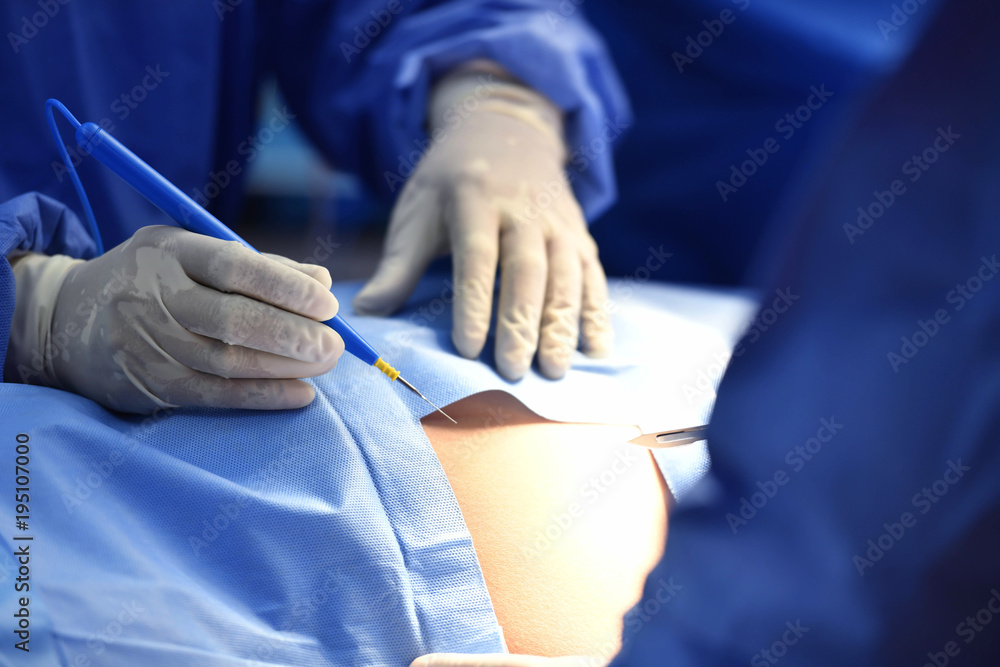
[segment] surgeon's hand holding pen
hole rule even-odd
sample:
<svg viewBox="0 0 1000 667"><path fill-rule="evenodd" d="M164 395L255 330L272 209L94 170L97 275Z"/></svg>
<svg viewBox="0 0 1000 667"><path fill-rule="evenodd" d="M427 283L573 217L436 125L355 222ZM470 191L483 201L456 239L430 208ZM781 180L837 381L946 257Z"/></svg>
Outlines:
<svg viewBox="0 0 1000 667"><path fill-rule="evenodd" d="M18 303L4 373L23 382L60 388L83 395L114 410L141 413L178 405L270 409L298 408L309 404L316 395L311 385L298 379L321 375L334 367L345 346L338 333L321 322L337 315L338 303L330 291L331 277L325 268L259 254L232 241L223 241L172 227L156 226L139 229L130 239L101 256L84 262L63 256L26 255L14 261Z"/></svg>
<svg viewBox="0 0 1000 667"><path fill-rule="evenodd" d="M490 323L497 266L501 272L495 357L499 372L509 379L518 379L529 369L537 348L540 372L551 378L563 377L577 348L596 356L606 354L612 346L612 332L606 310L607 285L596 247L563 169L567 158L560 110L543 96L515 82L493 63L478 60L444 78L434 88L428 114L428 129L434 142L404 187L390 220L383 259L375 275L354 300L356 313L390 314L404 303L431 260L449 250L453 256L455 290L453 340L458 351L469 359L478 356L484 347Z"/></svg>

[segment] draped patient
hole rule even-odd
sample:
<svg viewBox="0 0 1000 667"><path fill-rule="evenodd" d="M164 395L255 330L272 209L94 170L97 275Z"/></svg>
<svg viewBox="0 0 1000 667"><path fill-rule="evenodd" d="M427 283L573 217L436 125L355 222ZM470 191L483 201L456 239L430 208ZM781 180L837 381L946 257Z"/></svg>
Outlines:
<svg viewBox="0 0 1000 667"><path fill-rule="evenodd" d="M248 466L264 465L266 433L323 432L328 447L372 449L378 439L361 440L368 408L356 412L351 400L365 392L381 401L395 392L384 379L359 368L325 375L344 351L340 337L319 322L337 313L327 271L277 258L266 259L237 247L170 228L153 227L92 262L27 256L13 262L18 279L18 307L7 363L11 376L81 394L117 411L134 412L191 403L230 407L285 408L309 404L319 394L325 398L306 410L275 414L188 412L203 445L176 445L189 441L183 417L158 421L144 433L144 444L106 487L107 498L89 502L86 511L122 517L118 503L132 514L158 489L180 497L200 497L207 506L229 507L234 488L245 488L261 506L228 528L215 553L246 556L262 571L280 566L268 560L255 536L273 533L275 524L255 524L255 517L286 512L285 537L304 523L298 505L274 501L226 460L228 448L237 448ZM639 600L645 575L659 559L666 535L667 489L649 452L627 442L639 432L632 426L554 423L538 417L508 393L494 391L472 395L447 407L458 426L434 413L421 423L450 483L469 530L495 611L511 652L539 655L613 655L619 646L623 614ZM307 507L338 507L347 488L314 486L283 473L280 493ZM73 437L63 443L65 468L43 468L53 489L68 487L99 445ZM170 552L177 571L229 590L208 572L200 550L193 555ZM174 505L171 510L176 529L186 534L202 524L201 509ZM118 290L106 265L119 254L131 278ZM71 522L51 536L69 547L87 537ZM398 433L409 416L405 409L389 415L380 428ZM134 521L155 531L168 524L158 503L157 521L140 514ZM104 413L100 418L131 438L131 421ZM317 467L335 464L341 451L314 451ZM328 528L362 519L345 511L327 516ZM61 296L55 307L45 308L38 296L46 285ZM154 334L133 325L140 314L163 324ZM61 307L64 295L90 299L86 308ZM365 324L376 335L400 324L382 320ZM209 434L220 422L229 436L212 445ZM33 352L51 349L40 368L33 368ZM307 569L309 561L293 562L284 557L280 567ZM92 418L77 416L81 433L88 434ZM108 527L105 547L112 550L115 532ZM49 393L54 406L75 405ZM312 385L296 378L321 375ZM114 354L94 354L98 343ZM74 590L69 580L52 590ZM108 575L97 560L87 564ZM418 475L400 468L394 475ZM410 440L408 448L427 446Z"/></svg>
<svg viewBox="0 0 1000 667"><path fill-rule="evenodd" d="M614 655L620 644L623 615L640 599L645 576L662 555L667 525L667 489L648 450L627 442L639 433L634 426L557 423L540 418L508 393L493 391L473 395L446 408L458 422L457 427L435 412L421 421L448 477L469 528L500 625L511 652L532 655Z"/></svg>

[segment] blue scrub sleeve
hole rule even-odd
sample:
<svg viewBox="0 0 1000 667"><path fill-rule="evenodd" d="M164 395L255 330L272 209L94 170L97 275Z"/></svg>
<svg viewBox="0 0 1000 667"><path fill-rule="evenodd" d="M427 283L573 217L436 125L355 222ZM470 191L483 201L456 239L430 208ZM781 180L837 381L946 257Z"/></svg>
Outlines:
<svg viewBox="0 0 1000 667"><path fill-rule="evenodd" d="M586 22L578 4L545 0L468 0L461 2L437 2L370 0L350 3L305 2L285 3L273 57L281 87L308 134L340 168L359 173L378 191L394 197L429 145L424 125L429 91L436 78L470 59L483 58L495 61L558 105L566 113L566 138L570 154L567 170L587 219L593 219L612 204L616 195L611 146L632 122L626 95L602 41Z"/></svg>
<svg viewBox="0 0 1000 667"><path fill-rule="evenodd" d="M945 6L906 65L844 132L828 137L830 159L803 172L801 184L814 183L790 216L783 242L767 260L770 285L757 319L736 351L721 383L709 435L713 472L696 490L702 502L681 507L672 518L665 557L648 578L642 602L625 617L624 648L612 667L690 666L999 664L997 536L1000 532L1000 416L1000 346L997 335L1000 306L1000 203L995 192L1000 166L1000 83L996 69L1000 45L990 27L1000 20L1000 8L971 0L955 0Z"/></svg>
<svg viewBox="0 0 1000 667"><path fill-rule="evenodd" d="M50 254L65 254L82 258L92 257L97 248L84 226L74 213L60 202L32 191L0 204L0 253L4 258L16 251ZM1 382L15 305L15 287L14 276L9 262L0 260L0 378Z"/></svg>

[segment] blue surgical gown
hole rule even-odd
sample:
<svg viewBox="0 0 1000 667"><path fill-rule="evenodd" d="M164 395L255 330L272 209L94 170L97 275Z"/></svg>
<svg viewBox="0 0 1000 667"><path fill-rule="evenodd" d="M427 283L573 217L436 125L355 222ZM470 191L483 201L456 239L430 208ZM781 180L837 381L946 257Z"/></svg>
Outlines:
<svg viewBox="0 0 1000 667"><path fill-rule="evenodd" d="M789 183L808 158L809 139L842 122L853 104L898 68L933 13L934 0L897 2L906 8L894 18L892 3L867 0L640 0L624 3L613 0L590 0L582 7L603 35L628 91L635 115L614 155L619 194L617 203L591 226L608 273L625 276L640 274L652 247L674 255L655 275L655 279L738 285L750 281L747 271ZM823 94L810 100L814 87ZM761 152L770 138L772 151ZM733 166L743 173L734 177Z"/></svg>
<svg viewBox="0 0 1000 667"><path fill-rule="evenodd" d="M4 128L0 166L0 223L12 236L0 249L6 256L24 227L39 230L73 211L83 211L45 123L44 102L52 96L62 101L82 121L97 122L184 191L229 224L236 225L247 168L293 118L336 166L363 175L374 188L398 195L398 175L406 175L427 145L423 126L429 86L437 76L472 58L490 58L551 98L565 110L569 140L586 143L610 123L630 123L629 107L601 40L575 10L566 14L556 0L399 1L333 2L313 0L279 2L179 0L107 7L86 2L49 3L26 14L23 6L8 3L0 7L0 24L12 27L0 60L0 127ZM107 249L118 244L142 226L172 222L107 169L76 149L68 124L58 118L92 205ZM615 197L610 152L605 152L575 174L575 192L592 216L605 209ZM266 73L275 74L288 105L260 111L263 127L255 129L257 86ZM0 363L5 353L13 303L13 287L9 267L0 267ZM25 251L81 254L81 245L21 243Z"/></svg>
<svg viewBox="0 0 1000 667"><path fill-rule="evenodd" d="M0 61L2 149L0 153L0 202L35 190L80 211L77 196L62 165L44 119L44 101L51 96L60 100L82 121L96 121L175 184L229 224L236 224L246 170L293 118L336 167L363 175L372 187L392 196L427 146L424 124L428 90L435 77L473 58L493 59L566 110L567 139L574 144L588 142L610 123L631 122L624 92L600 39L576 10L564 16L558 0L362 1L287 0L274 2L181 0L109 6L85 1L53 4L48 12L6 2L0 10L0 25L11 27ZM108 248L118 244L141 226L166 222L165 217L106 169L84 156L79 168ZM615 197L609 150L575 172L573 187L591 216L606 208ZM258 83L268 73L275 74L288 107L256 110ZM68 140L73 144L68 125L59 119ZM263 127L254 126L259 111Z"/></svg>
<svg viewBox="0 0 1000 667"><path fill-rule="evenodd" d="M776 220L775 242L755 270L764 295L763 306L721 382L708 440L714 472L699 488L701 502L682 505L672 518L665 557L648 578L643 600L626 618L623 650L612 667L767 665L1000 665L1000 311L1000 75L999 8L995 3L953 0L944 4L901 71L855 112L852 123L822 138L825 151L798 177L786 215Z"/></svg>

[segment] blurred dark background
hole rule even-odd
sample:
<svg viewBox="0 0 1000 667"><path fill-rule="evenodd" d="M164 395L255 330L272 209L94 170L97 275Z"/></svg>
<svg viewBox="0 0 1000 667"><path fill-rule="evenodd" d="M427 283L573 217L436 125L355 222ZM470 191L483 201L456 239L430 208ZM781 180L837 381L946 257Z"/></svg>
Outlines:
<svg viewBox="0 0 1000 667"><path fill-rule="evenodd" d="M239 227L241 235L262 251L286 256L294 260L320 264L329 268L334 282L365 279L373 273L381 254L382 240L390 211L388 204L372 196L358 178L331 168L293 120L288 127L274 134L274 138L250 165L246 202ZM259 108L263 110L280 108L280 95L275 84L268 84L262 91Z"/></svg>

